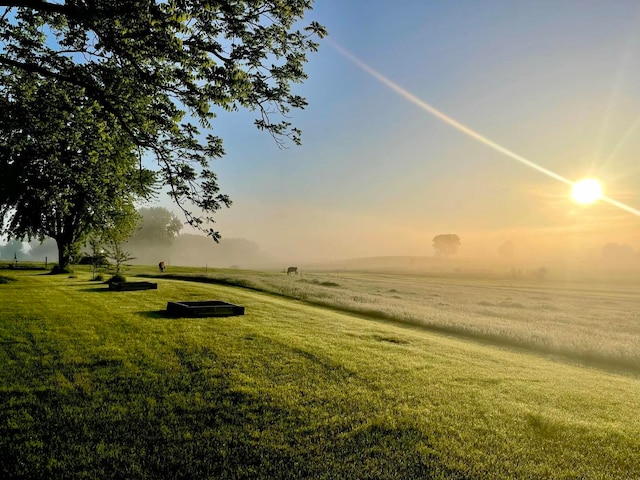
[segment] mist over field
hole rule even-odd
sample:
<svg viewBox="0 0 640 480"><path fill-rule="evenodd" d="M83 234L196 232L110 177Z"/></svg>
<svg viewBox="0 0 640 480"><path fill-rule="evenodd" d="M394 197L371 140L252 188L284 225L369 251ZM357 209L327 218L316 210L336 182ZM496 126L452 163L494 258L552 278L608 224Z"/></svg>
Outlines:
<svg viewBox="0 0 640 480"><path fill-rule="evenodd" d="M585 231L579 228L564 227L555 229L490 231L492 232L440 229L417 235L413 232L392 231L383 234L359 230L360 224L344 225L344 231L332 231L319 235L314 235L323 223L292 221L290 227L279 229L280 225L269 226L266 220L257 217L245 224L244 233L256 235L242 238L222 238L220 245L197 234L180 234L170 255L175 265L205 266L228 267L280 269L292 265L309 268L381 270L469 274L486 274L492 276L522 277L531 275L533 271L543 268L548 270L547 278L564 279L581 278L599 280L613 279L621 271L627 279L640 274L640 252L633 237L611 231L606 233ZM439 256L433 245L433 239L438 235L447 233L458 234L460 245L456 252L446 257Z"/></svg>
<svg viewBox="0 0 640 480"><path fill-rule="evenodd" d="M223 268L256 268L273 266L276 262L269 254L261 250L258 244L252 241L244 239L222 239L219 243L215 243L212 239L203 235L180 234L170 246L155 245L151 244L143 247L136 245L131 245L130 251L136 258L131 263L139 265L153 265L162 259L169 265L196 266L205 266Z"/></svg>
<svg viewBox="0 0 640 480"><path fill-rule="evenodd" d="M578 236L573 243L557 246L555 250L549 247L551 241L537 245L524 235L518 240L498 240L505 237L492 236L487 240L481 235L473 237L460 236L461 245L457 253L446 258L437 255L432 245L432 239L425 239L424 251L417 254L375 254L380 251L363 244L341 256L340 251L320 250L301 243L287 251L280 248L269 250L256 241L243 238L223 238L218 244L206 236L193 233L180 233L169 245L162 242L129 242L124 247L134 258L127 263L134 265L157 265L160 260L171 266L280 270L292 265L305 269L327 269L406 272L497 278L547 280L627 282L640 279L640 254L632 245L613 241L586 246L576 251L576 245L586 242ZM11 241L0 246L0 261L13 261L15 255L19 261L56 262L57 250L54 240L48 239L44 243ZM403 251L389 246L380 250L394 253ZM266 237L265 243L270 244L275 239ZM476 245L472 243L475 238L480 239Z"/></svg>

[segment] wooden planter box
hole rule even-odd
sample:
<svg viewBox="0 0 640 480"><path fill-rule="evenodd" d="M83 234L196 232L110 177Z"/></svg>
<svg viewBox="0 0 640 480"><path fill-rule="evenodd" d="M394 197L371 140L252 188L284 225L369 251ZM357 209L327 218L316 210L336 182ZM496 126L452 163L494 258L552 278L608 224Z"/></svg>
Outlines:
<svg viewBox="0 0 640 480"><path fill-rule="evenodd" d="M114 282L109 284L109 290L121 291L142 290L157 289L157 283L154 283L143 281L139 282Z"/></svg>
<svg viewBox="0 0 640 480"><path fill-rule="evenodd" d="M178 317L216 317L229 316L244 315L245 311L245 307L221 301L181 301L179 302L168 302L167 307L168 314Z"/></svg>

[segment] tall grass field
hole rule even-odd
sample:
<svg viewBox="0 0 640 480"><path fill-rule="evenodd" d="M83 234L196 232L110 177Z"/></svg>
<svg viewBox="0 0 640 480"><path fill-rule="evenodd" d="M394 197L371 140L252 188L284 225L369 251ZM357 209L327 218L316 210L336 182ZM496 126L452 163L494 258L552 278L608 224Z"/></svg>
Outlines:
<svg viewBox="0 0 640 480"><path fill-rule="evenodd" d="M622 286L519 284L387 274L319 272L290 277L282 273L172 269L162 276L138 266L129 275L157 276L158 290L112 291L79 268L72 277L31 270L0 270L0 478L49 479L103 478L152 479L266 478L617 479L640 479L640 300L635 290ZM165 310L168 300L221 300L245 306L244 316L196 319L167 317Z"/></svg>

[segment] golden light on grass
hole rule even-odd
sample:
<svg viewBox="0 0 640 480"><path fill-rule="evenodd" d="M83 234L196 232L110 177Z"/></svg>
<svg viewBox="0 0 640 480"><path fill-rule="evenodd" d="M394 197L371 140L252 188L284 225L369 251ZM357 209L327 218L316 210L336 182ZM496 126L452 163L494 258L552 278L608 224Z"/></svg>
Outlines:
<svg viewBox="0 0 640 480"><path fill-rule="evenodd" d="M574 183L571 192L571 197L575 203L586 205L593 203L602 198L603 195L601 183L597 180L593 178L584 178Z"/></svg>

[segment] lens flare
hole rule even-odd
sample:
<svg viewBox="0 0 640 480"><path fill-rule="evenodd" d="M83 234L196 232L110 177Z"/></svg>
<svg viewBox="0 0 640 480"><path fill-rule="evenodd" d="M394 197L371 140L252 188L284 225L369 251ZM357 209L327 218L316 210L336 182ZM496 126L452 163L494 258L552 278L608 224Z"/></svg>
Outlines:
<svg viewBox="0 0 640 480"><path fill-rule="evenodd" d="M574 183L571 192L571 197L576 203L583 204L590 204L595 202L602 197L602 186L598 180L591 178L585 178Z"/></svg>
<svg viewBox="0 0 640 480"><path fill-rule="evenodd" d="M415 105L422 109L461 132L495 150L520 163L549 177L568 185L573 188L577 183L532 161L521 156L502 146L442 112L398 85L371 67L334 41L328 40L328 43L334 47L339 53L387 87ZM634 208L601 194L598 198L603 201L635 215L640 217L640 210Z"/></svg>

